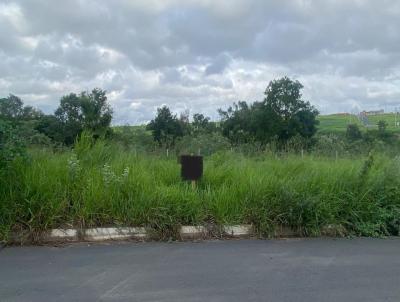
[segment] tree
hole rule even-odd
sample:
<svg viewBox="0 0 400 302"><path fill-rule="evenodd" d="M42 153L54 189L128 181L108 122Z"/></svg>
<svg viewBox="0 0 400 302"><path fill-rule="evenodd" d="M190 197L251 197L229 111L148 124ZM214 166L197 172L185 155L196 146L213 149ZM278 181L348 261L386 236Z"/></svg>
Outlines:
<svg viewBox="0 0 400 302"><path fill-rule="evenodd" d="M285 141L294 136L299 135L305 138L310 138L316 133L318 122L316 118L319 113L310 103L301 99L301 90L304 86L298 81L294 81L286 77L280 79L271 81L266 89L264 103L266 114L275 121L274 122L279 124L276 134L280 140Z"/></svg>
<svg viewBox="0 0 400 302"><path fill-rule="evenodd" d="M64 126L62 122L54 115L44 115L37 121L37 126L36 124L35 128L38 132L42 133L51 139L56 142L62 143L65 139L64 134Z"/></svg>
<svg viewBox="0 0 400 302"><path fill-rule="evenodd" d="M378 124L378 131L381 136L384 136L386 132L387 126L388 125L386 121L382 120L379 120L377 126Z"/></svg>
<svg viewBox="0 0 400 302"><path fill-rule="evenodd" d="M105 132L109 127L111 123L113 111L107 101L106 91L98 89L93 89L91 93L85 92L81 93L81 103L83 115L84 117L83 121L83 125L84 129L89 130L94 133L98 135L105 134Z"/></svg>
<svg viewBox="0 0 400 302"><path fill-rule="evenodd" d="M30 121L39 119L43 114L41 111L34 108L30 106L25 106L22 100L18 97L14 95L10 94L8 97L0 99L0 117L1 119L10 121L14 124L19 123L25 121Z"/></svg>
<svg viewBox="0 0 400 302"><path fill-rule="evenodd" d="M210 122L210 118L208 117L206 117L202 114L197 113L193 115L192 130L194 134L204 133L209 132L213 132L213 126Z"/></svg>
<svg viewBox="0 0 400 302"><path fill-rule="evenodd" d="M159 143L159 145L169 146L174 145L176 138L183 136L182 126L176 115L173 115L170 110L167 106L162 106L164 107L157 108L157 114L155 118L147 125L147 129L152 131L153 139Z"/></svg>
<svg viewBox="0 0 400 302"><path fill-rule="evenodd" d="M113 112L107 101L106 92L96 88L91 93L83 92L78 95L72 93L62 97L59 107L55 112L56 117L62 124L63 142L68 145L73 144L77 136L84 130L88 130L93 133L94 137L98 137L107 133L112 119Z"/></svg>
<svg viewBox="0 0 400 302"><path fill-rule="evenodd" d="M305 139L311 138L316 132L318 123L317 119L318 111L308 102L302 100L301 91L303 87L300 82L284 77L270 82L265 92L265 99L261 102L255 102L250 105L245 102L240 102L233 107L229 107L227 111L219 110L222 120L222 133L235 143L257 141L263 143L267 143L276 139L283 144L293 137L298 136Z"/></svg>
<svg viewBox="0 0 400 302"><path fill-rule="evenodd" d="M346 138L351 141L355 141L361 139L362 139L362 134L358 126L359 125L354 124L350 124L347 126L346 133Z"/></svg>
<svg viewBox="0 0 400 302"><path fill-rule="evenodd" d="M15 120L21 117L23 112L23 104L22 100L18 97L14 95L10 94L8 97L0 99L0 117L4 120Z"/></svg>
<svg viewBox="0 0 400 302"><path fill-rule="evenodd" d="M226 137L229 138L232 143L236 144L245 143L251 141L255 134L253 130L252 123L252 119L256 118L254 114L254 106L250 106L244 101L239 101L236 105L236 102L225 111L220 108L218 111L221 117L222 134Z"/></svg>
<svg viewBox="0 0 400 302"><path fill-rule="evenodd" d="M180 113L179 119L180 127L180 128L182 132L182 135L186 135L190 134L190 125L189 121L190 111L187 109Z"/></svg>
<svg viewBox="0 0 400 302"><path fill-rule="evenodd" d="M38 122L44 115L41 111L29 106L25 106L22 100L18 97L14 95L9 95L8 97L0 99L0 121L6 122L3 125L3 129L6 129L4 125L8 124L11 128L7 128L8 130L2 133L12 133L10 137L14 137L16 141L14 145L20 143L26 145L48 145L51 143L49 138L43 134L38 132L36 128ZM10 144L6 145L10 147Z"/></svg>

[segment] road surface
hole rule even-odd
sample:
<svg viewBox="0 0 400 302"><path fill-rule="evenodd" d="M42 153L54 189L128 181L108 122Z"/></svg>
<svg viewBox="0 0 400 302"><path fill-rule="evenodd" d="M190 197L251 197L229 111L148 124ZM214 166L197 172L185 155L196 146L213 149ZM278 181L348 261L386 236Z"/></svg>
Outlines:
<svg viewBox="0 0 400 302"><path fill-rule="evenodd" d="M217 241L165 243L129 243L77 244L60 247L15 247L5 248L0 251L0 301L175 301L308 301L396 301L400 301L400 239L365 239L306 239Z"/></svg>

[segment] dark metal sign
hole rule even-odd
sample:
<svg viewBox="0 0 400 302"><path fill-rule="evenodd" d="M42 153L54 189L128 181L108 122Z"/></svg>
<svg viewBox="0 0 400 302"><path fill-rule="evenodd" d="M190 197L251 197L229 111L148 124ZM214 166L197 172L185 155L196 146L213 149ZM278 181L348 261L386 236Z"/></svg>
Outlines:
<svg viewBox="0 0 400 302"><path fill-rule="evenodd" d="M202 176L203 172L203 156L187 155L180 156L181 171L181 175L184 180L188 180L195 181L199 180Z"/></svg>

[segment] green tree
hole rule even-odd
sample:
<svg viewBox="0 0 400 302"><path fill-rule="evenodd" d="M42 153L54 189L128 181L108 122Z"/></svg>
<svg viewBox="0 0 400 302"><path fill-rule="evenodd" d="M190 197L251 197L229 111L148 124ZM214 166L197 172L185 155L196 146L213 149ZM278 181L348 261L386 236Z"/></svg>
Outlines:
<svg viewBox="0 0 400 302"><path fill-rule="evenodd" d="M254 134L254 127L252 127L255 121L256 117L254 114L254 106L256 105L250 106L244 101L239 101L236 105L236 102L225 111L220 108L218 111L221 117L222 134L229 139L233 144L237 144L246 143L253 140Z"/></svg>
<svg viewBox="0 0 400 302"><path fill-rule="evenodd" d="M36 109L31 106L25 106L22 100L18 97L14 95L10 94L7 98L0 98L0 119L10 121L14 124L20 123L26 121L30 121L39 119L43 114L42 112Z"/></svg>
<svg viewBox="0 0 400 302"><path fill-rule="evenodd" d="M49 137L37 131L36 127L39 121L44 115L41 111L29 106L25 106L22 100L18 97L14 95L9 95L8 97L0 99L0 120L10 125L12 130L7 130L9 133L13 133L14 138L26 145L47 145L51 144Z"/></svg>
<svg viewBox="0 0 400 302"><path fill-rule="evenodd" d="M197 113L193 115L193 121L191 125L192 126L192 130L195 135L202 133L210 133L215 131L215 124L210 122L210 118L203 115L203 114Z"/></svg>
<svg viewBox="0 0 400 302"><path fill-rule="evenodd" d="M64 136L64 126L62 122L54 115L43 115L43 116L39 118L35 127L36 130L41 133L45 135L54 141L60 143L64 142L65 137Z"/></svg>
<svg viewBox="0 0 400 302"><path fill-rule="evenodd" d="M285 77L270 82L265 92L265 99L261 102L255 102L250 105L245 102L240 102L224 111L220 109L219 112L222 118L222 133L235 143L247 143L253 141L257 141L265 144L276 140L283 144L293 137L298 136L308 140L315 134L317 130L318 120L316 119L318 112L309 102L302 100L301 91L303 87L300 82Z"/></svg>
<svg viewBox="0 0 400 302"><path fill-rule="evenodd" d="M55 112L55 115L62 125L63 141L65 144L69 145L73 144L76 138L84 130L89 130L97 137L104 135L109 131L113 112L107 101L106 92L103 90L95 88L90 92L83 92L78 95L73 93L62 97L59 107Z"/></svg>
<svg viewBox="0 0 400 302"><path fill-rule="evenodd" d="M4 120L11 120L9 121L15 120L21 117L23 113L23 101L18 97L14 95L10 94L8 97L0 99L0 118Z"/></svg>
<svg viewBox="0 0 400 302"><path fill-rule="evenodd" d="M280 79L271 81L266 89L264 103L266 116L274 120L274 123L279 123L275 130L278 138L283 141L286 141L294 136L299 135L305 138L310 138L316 133L318 122L316 118L319 112L307 101L302 100L301 90L304 86L298 81L294 81L286 77Z"/></svg>
<svg viewBox="0 0 400 302"><path fill-rule="evenodd" d="M160 146L162 145L167 147L175 144L176 138L183 136L183 131L181 122L178 120L177 116L172 114L170 110L167 106L162 106L164 107L157 108L157 114L155 118L147 125L147 129L152 131L153 139L158 142Z"/></svg>
<svg viewBox="0 0 400 302"><path fill-rule="evenodd" d="M354 141L362 139L362 134L357 124L350 124L347 126L346 133L346 138L351 141Z"/></svg>

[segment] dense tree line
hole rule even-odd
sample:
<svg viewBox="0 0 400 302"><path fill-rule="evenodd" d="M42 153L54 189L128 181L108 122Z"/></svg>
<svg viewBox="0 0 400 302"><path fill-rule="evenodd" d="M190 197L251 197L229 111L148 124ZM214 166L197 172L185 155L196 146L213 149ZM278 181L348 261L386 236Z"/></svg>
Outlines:
<svg viewBox="0 0 400 302"><path fill-rule="evenodd" d="M240 102L227 110L219 110L222 120L222 130L224 135L230 138L232 142L238 144L251 141L258 141L262 143L267 143L276 140L279 142L285 142L295 136L300 136L307 139L311 138L316 132L318 122L316 118L318 114L317 110L307 102L301 99L301 89L304 87L297 81L293 81L286 77L270 82L265 92L265 97L263 101L250 104L244 102Z"/></svg>
<svg viewBox="0 0 400 302"><path fill-rule="evenodd" d="M24 106L23 101L18 97L13 95L0 99L0 119L10 127L16 129L23 136L29 136L32 140L32 137L39 136L45 137L55 142L69 146L73 144L77 136L85 129L91 131L95 137L106 135L109 130L112 117L112 110L107 101L106 92L100 89L94 89L90 92L83 92L78 95L73 93L62 97L59 106L53 114L47 115L40 111L30 106Z"/></svg>
<svg viewBox="0 0 400 302"><path fill-rule="evenodd" d="M194 113L191 119L187 111L181 113L179 117L166 106L159 107L154 118L146 127L111 127L113 112L107 100L106 91L94 88L91 92L72 93L62 97L58 107L53 114L45 114L39 110L25 105L19 97L12 95L0 99L0 161L4 163L18 157L24 157L25 145L72 146L83 131L91 133L93 139L102 138L115 141L127 148L132 147L149 151L159 148L174 148L179 152L212 152L221 149L245 147L249 150L270 148L298 150L306 148L310 150L314 148L321 150L332 148L347 150L362 150L369 149L378 144L394 144L399 141L393 139L394 135L386 132L386 123L380 120L377 130L369 130L364 133L354 124L349 125L346 133L341 136L316 136L318 122L317 118L318 112L310 103L302 99L301 91L303 87L300 82L284 77L270 82L265 91L263 100L251 103L243 101L234 104L225 110L219 108L220 120L214 121L200 113Z"/></svg>
<svg viewBox="0 0 400 302"><path fill-rule="evenodd" d="M318 114L317 110L307 102L301 99L301 90L303 87L300 82L285 77L278 80L271 81L265 92L265 99L260 102L256 102L249 104L243 101L237 103L225 110L220 109L219 113L221 117L220 127L216 127L216 123L212 123L208 118L201 114L194 114L191 127L185 127L186 122L171 113L168 107L164 107L158 108L157 115L148 125L148 129L151 130L154 138L160 145L173 145L177 138L185 135L185 129L189 129L190 134L195 135L206 132L210 133L218 131L236 145L244 143L257 142L264 144L268 143L274 140L284 143L293 137L299 136L305 139L311 139L316 132L318 122L316 118Z"/></svg>

